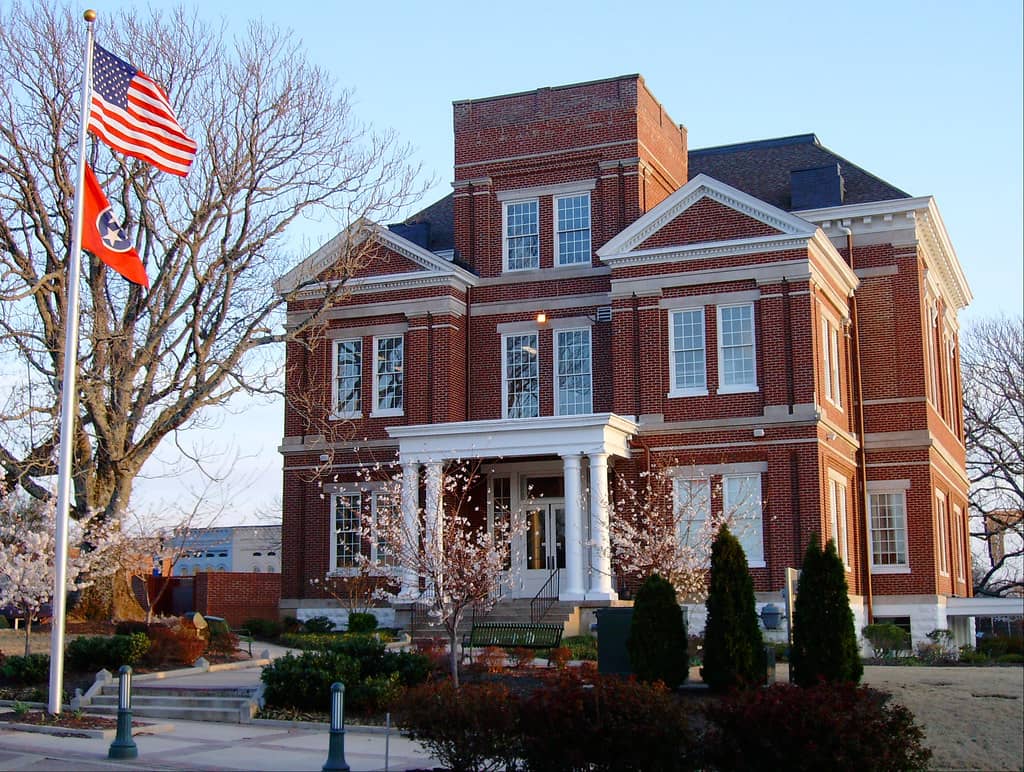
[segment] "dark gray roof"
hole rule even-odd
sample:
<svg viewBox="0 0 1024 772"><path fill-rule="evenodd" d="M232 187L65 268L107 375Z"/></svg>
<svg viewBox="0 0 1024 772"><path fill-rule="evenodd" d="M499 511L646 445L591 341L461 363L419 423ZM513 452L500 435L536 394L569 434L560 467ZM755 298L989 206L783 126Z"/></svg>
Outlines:
<svg viewBox="0 0 1024 772"><path fill-rule="evenodd" d="M726 183L770 204L788 211L793 209L791 198L791 173L838 164L845 192L843 204L853 204L910 197L907 193L873 175L823 146L814 133L691 150L688 155L690 179L702 173Z"/></svg>
<svg viewBox="0 0 1024 772"><path fill-rule="evenodd" d="M393 231L434 252L454 249L454 220L453 193L448 195L409 217L403 223L387 226Z"/></svg>

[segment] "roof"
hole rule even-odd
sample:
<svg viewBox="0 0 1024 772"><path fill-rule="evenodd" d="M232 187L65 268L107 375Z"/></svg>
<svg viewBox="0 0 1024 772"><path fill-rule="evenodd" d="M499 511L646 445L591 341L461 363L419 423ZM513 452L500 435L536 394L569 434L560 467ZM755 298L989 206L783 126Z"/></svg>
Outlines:
<svg viewBox="0 0 1024 772"><path fill-rule="evenodd" d="M868 172L823 146L814 133L690 150L688 156L690 179L702 173L726 183L780 209L791 211L791 172L838 164L843 179L845 194L842 203L846 205L903 198L910 198L909 194Z"/></svg>
<svg viewBox="0 0 1024 772"><path fill-rule="evenodd" d="M408 226L424 224L428 226L426 234L426 242L422 246L432 252L437 252L454 249L454 193L448 195L407 218L401 225ZM388 226L394 231L395 226Z"/></svg>

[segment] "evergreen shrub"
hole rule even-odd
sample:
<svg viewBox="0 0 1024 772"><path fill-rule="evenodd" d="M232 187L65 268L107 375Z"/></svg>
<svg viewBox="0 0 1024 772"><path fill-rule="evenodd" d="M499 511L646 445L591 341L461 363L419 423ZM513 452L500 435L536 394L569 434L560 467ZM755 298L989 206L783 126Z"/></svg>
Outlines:
<svg viewBox="0 0 1024 772"><path fill-rule="evenodd" d="M243 629L248 631L253 637L259 640L270 641L274 641L281 635L284 630L284 625L281 621L258 618L253 618L245 621L242 626Z"/></svg>
<svg viewBox="0 0 1024 772"><path fill-rule="evenodd" d="M6 685L30 685L47 682L49 677L50 659L48 654L37 653L25 656L13 655L6 657L0 667L0 675Z"/></svg>
<svg viewBox="0 0 1024 772"><path fill-rule="evenodd" d="M78 672L95 672L103 668L115 674L122 665L135 666L140 662L150 649L151 641L145 633L137 632L130 635L98 636L83 636L70 640L65 652L65 661L68 669Z"/></svg>
<svg viewBox="0 0 1024 772"><path fill-rule="evenodd" d="M722 526L713 542L708 597L706 602L707 618L704 635L702 679L712 690L721 691L737 688L749 688L763 683L766 676L766 666L761 633L758 623L753 585L742 547L726 526Z"/></svg>
<svg viewBox="0 0 1024 772"><path fill-rule="evenodd" d="M261 679L265 686L264 697L268 706L276 708L293 708L298 710L327 712L330 708L331 685L336 682L343 682L347 691L360 681L359 663L347 655L326 651L305 651L298 655L288 654L274 661L262 669ZM347 698L346 706L356 710L360 707Z"/></svg>
<svg viewBox="0 0 1024 772"><path fill-rule="evenodd" d="M348 615L347 629L349 633L372 633L378 627L378 621L375 615L371 613L359 612L353 612Z"/></svg>
<svg viewBox="0 0 1024 772"><path fill-rule="evenodd" d="M303 626L306 632L311 633L331 633L336 627L335 623L325 616L315 616L304 621Z"/></svg>
<svg viewBox="0 0 1024 772"><path fill-rule="evenodd" d="M793 643L790 655L791 674L793 682L801 686L812 686L819 681L859 683L863 670L859 653L852 611L850 607L844 567L833 541L829 540L824 551L820 547L817 533L812 533L804 559L795 602L793 626Z"/></svg>
<svg viewBox="0 0 1024 772"><path fill-rule="evenodd" d="M678 603L675 590L671 583L656 573L644 580L636 595L627 647L633 672L641 681L650 682L660 681L670 688L674 688L685 682L688 674L689 662L687 646L688 642L682 611Z"/></svg>
<svg viewBox="0 0 1024 772"><path fill-rule="evenodd" d="M878 623L864 626L862 633L872 647L874 656L878 658L895 658L899 652L910 650L911 646L911 641L909 633L897 625L889 623Z"/></svg>

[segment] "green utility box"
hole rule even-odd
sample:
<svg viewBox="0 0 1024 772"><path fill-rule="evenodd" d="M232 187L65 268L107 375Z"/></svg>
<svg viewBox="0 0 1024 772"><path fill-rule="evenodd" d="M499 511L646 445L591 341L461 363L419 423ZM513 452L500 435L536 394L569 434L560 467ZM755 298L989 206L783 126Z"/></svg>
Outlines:
<svg viewBox="0 0 1024 772"><path fill-rule="evenodd" d="M601 674L632 675L632 668L627 647L627 643L630 633L633 611L633 607L611 607L596 609L598 650L598 669Z"/></svg>

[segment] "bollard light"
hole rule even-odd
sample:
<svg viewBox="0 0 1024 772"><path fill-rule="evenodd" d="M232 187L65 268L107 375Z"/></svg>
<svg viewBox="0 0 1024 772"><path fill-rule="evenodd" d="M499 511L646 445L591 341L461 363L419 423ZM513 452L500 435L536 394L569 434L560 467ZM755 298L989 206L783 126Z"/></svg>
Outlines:
<svg viewBox="0 0 1024 772"><path fill-rule="evenodd" d="M131 712L131 682L132 670L130 666L125 665L120 668L119 673L117 723L116 735L109 749L108 758L115 759L133 759L138 757L138 749L132 737L131 727L132 723Z"/></svg>
<svg viewBox="0 0 1024 772"><path fill-rule="evenodd" d="M331 688L331 707L329 747L327 760L322 768L323 772L346 771L351 770L345 758L344 737L344 684L335 681Z"/></svg>

